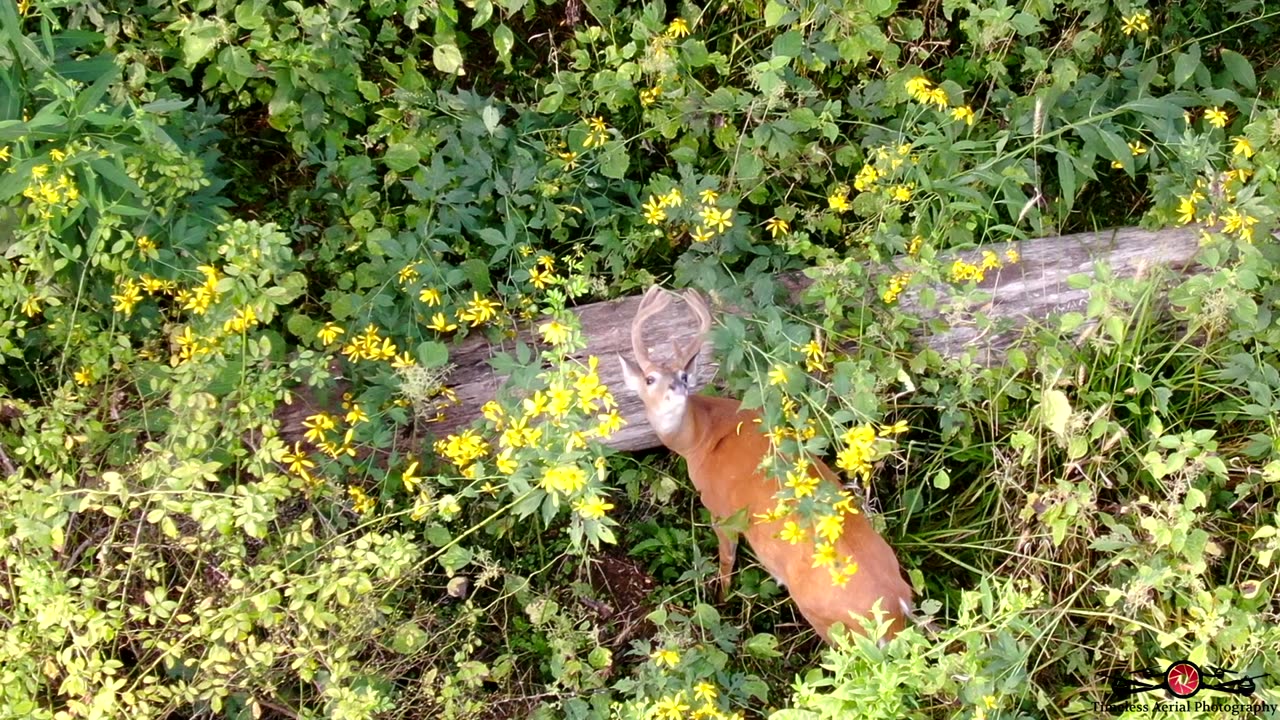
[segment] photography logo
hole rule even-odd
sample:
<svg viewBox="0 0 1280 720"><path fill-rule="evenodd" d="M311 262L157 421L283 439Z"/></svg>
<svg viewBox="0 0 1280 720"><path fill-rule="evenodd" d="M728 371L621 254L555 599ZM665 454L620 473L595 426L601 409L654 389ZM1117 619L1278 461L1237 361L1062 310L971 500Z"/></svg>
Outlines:
<svg viewBox="0 0 1280 720"><path fill-rule="evenodd" d="M1216 711L1245 715L1251 715L1277 711L1277 703L1266 703L1250 699L1257 689L1256 681L1264 675L1248 676L1242 671L1234 671L1212 666L1203 669L1191 661L1185 659L1173 662L1164 670L1149 668L1130 673L1109 674L1110 692L1104 708L1111 713L1137 710L1141 712L1170 711L1176 712L1197 711ZM1140 696L1165 690L1174 700L1162 695L1156 695L1149 700ZM1204 690L1236 697L1200 695Z"/></svg>

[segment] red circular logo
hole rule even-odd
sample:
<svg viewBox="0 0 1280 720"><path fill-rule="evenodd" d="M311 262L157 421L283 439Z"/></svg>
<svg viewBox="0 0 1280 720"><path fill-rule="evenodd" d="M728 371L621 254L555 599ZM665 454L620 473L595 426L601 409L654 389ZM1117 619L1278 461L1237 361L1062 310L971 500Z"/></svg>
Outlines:
<svg viewBox="0 0 1280 720"><path fill-rule="evenodd" d="M1191 662L1185 660L1172 663L1166 672L1166 684L1170 692L1178 698L1187 698L1192 696L1200 689L1201 675L1199 668Z"/></svg>

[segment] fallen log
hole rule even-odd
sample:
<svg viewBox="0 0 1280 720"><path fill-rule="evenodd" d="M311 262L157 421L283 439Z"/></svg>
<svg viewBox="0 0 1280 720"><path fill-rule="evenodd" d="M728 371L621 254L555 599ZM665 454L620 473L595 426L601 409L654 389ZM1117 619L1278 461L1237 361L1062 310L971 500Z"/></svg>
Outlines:
<svg viewBox="0 0 1280 720"><path fill-rule="evenodd" d="M1129 228L1011 242L1021 258L989 272L978 285L985 299L947 310L947 326L940 332L930 331L931 322L922 323L918 336L920 344L951 358L968 352L975 362L989 366L999 364L1029 321L1042 322L1062 313L1083 309L1088 302L1089 290L1070 288L1067 278L1079 274L1093 276L1099 262L1108 265L1115 277L1138 277L1159 266L1181 274L1193 271L1200 230L1192 226L1153 231ZM641 402L624 390L620 370L612 355L630 353L630 323L639 302L639 295L575 307L587 346L578 357L598 356L600 380L612 388L627 424L608 441L609 446L629 452L661 445L645 419ZM450 347L450 362L455 368L445 382L457 397L457 403L444 409L441 419L429 425L429 433L439 436L458 431L479 417L481 405L494 397L504 378L495 373L490 362L496 354L513 350L517 342L535 343L532 327L523 329L513 338L495 344L477 333ZM681 342L692 336L692 321L683 313L675 312L653 317L646 326L646 338L663 338L654 356L663 358L668 340ZM284 438L290 442L301 439L301 420L319 405L304 392L297 402L277 408ZM798 271L778 278L796 302L813 281ZM939 317L938 310L921 307L916 293L907 293L900 300L903 311L927 320ZM953 258L978 262L981 250L955 252ZM981 329L975 319L981 315L994 322L998 330ZM948 304L949 288L936 288L942 301L935 308Z"/></svg>

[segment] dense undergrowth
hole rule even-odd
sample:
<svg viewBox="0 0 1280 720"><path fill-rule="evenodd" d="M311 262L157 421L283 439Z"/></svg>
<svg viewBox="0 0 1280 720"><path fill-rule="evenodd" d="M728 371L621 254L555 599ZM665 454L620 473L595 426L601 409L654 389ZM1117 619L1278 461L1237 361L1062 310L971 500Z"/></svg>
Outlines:
<svg viewBox="0 0 1280 720"><path fill-rule="evenodd" d="M774 0L708 4L441 0L0 2L0 378L0 717L1023 718L1098 717L1112 675L1182 660L1259 677L1254 696L1201 695L1201 701L1280 702L1276 559L1280 475L1280 275L1276 245L1280 15L1266 4L840 0ZM568 307L634 292L654 281L701 288L747 311L715 330L720 391L762 408L785 463L806 452L825 456L865 493L941 635L907 631L883 648L861 639L828 653L765 572L742 558L728 603L710 593L715 541L679 463L663 452L626 456L600 445L622 422ZM1201 273L1093 280L1087 306L1045 321L994 369L920 349L899 296L937 307L942 286L968 296L992 269L1019 262L1015 241L1098 228L1202 226ZM494 359L509 380L475 428L426 443L436 412L449 402L450 348L470 333L498 337L532 323L544 342ZM783 304L777 273L809 267L816 281L800 307ZM325 400L300 417L296 442L280 418L287 399L301 392ZM1218 717L1226 710L1129 712L1132 717ZM975 264L951 260L952 250L986 249ZM801 508L819 522L825 507L808 497Z"/></svg>

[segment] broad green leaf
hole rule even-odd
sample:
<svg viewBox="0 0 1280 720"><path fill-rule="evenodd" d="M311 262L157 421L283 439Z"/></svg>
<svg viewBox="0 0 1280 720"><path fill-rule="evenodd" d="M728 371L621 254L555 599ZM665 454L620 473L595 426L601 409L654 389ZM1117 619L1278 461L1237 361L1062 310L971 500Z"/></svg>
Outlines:
<svg viewBox="0 0 1280 720"><path fill-rule="evenodd" d="M472 258L463 262L460 267L475 291L486 296L492 289L492 281L490 276L488 263L476 258Z"/></svg>
<svg viewBox="0 0 1280 720"><path fill-rule="evenodd" d="M1070 402L1065 393L1056 389L1049 389L1042 394L1040 406L1040 413L1042 424L1060 437L1065 435L1067 424L1070 418L1072 410Z"/></svg>
<svg viewBox="0 0 1280 720"><path fill-rule="evenodd" d="M470 563L474 553L460 545L456 544L447 549L437 560L447 573L453 574Z"/></svg>
<svg viewBox="0 0 1280 720"><path fill-rule="evenodd" d="M1175 87L1182 87L1194 74L1201 65L1199 46L1194 44L1190 47L1189 52L1176 54L1173 73L1173 82Z"/></svg>
<svg viewBox="0 0 1280 720"><path fill-rule="evenodd" d="M514 46L514 35L511 29L504 22L496 28L493 34L494 47L498 53L500 61L510 70L510 65L511 53Z"/></svg>
<svg viewBox="0 0 1280 720"><path fill-rule="evenodd" d="M1248 60L1242 55L1231 50L1223 49L1221 53L1222 59L1227 70L1235 82L1247 89L1252 90L1256 88L1256 78L1253 70Z"/></svg>
<svg viewBox="0 0 1280 720"><path fill-rule="evenodd" d="M404 172L418 165L420 158L420 154L417 148L407 143L397 143L390 146L384 156L384 161L391 170L398 172Z"/></svg>
<svg viewBox="0 0 1280 720"><path fill-rule="evenodd" d="M600 170L603 175L610 178L620 180L624 178L629 164L629 159L620 142L611 142L606 144L600 160Z"/></svg>
<svg viewBox="0 0 1280 720"><path fill-rule="evenodd" d="M424 367L429 368L441 367L448 362L449 353L448 348L445 344L435 341L425 341L418 346L417 351L417 356L419 361Z"/></svg>
<svg viewBox="0 0 1280 720"><path fill-rule="evenodd" d="M488 105L482 109L482 119L488 133L493 134L496 129L500 126L502 111L494 105Z"/></svg>
<svg viewBox="0 0 1280 720"><path fill-rule="evenodd" d="M463 68L463 59L460 51L454 43L443 43L435 47L433 51L433 64L442 72L461 76L466 74Z"/></svg>
<svg viewBox="0 0 1280 720"><path fill-rule="evenodd" d="M196 65L201 61L214 49L221 37L221 28L218 21L199 17L194 17L182 33L184 61L188 65Z"/></svg>
<svg viewBox="0 0 1280 720"><path fill-rule="evenodd" d="M484 25L491 17L493 13L493 5L491 0L477 0L475 7L475 13L471 25L472 30L477 29Z"/></svg>
<svg viewBox="0 0 1280 720"><path fill-rule="evenodd" d="M1076 196L1077 184L1074 163L1068 149L1058 148L1056 159L1059 183L1062 196L1061 198L1063 207L1061 211L1063 216L1069 215L1072 210Z"/></svg>
<svg viewBox="0 0 1280 720"><path fill-rule="evenodd" d="M788 12L788 8L775 0L769 0L764 10L764 18L767 27L773 27L779 25L784 17Z"/></svg>

